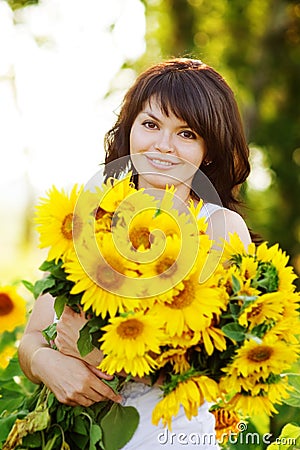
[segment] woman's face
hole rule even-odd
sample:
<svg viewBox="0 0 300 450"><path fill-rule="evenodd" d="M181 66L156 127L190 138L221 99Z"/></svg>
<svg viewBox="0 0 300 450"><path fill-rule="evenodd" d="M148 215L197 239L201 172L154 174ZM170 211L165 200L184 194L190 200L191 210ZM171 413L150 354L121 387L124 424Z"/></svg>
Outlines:
<svg viewBox="0 0 300 450"><path fill-rule="evenodd" d="M136 118L132 126L130 134L130 152L133 163L139 175L139 188L165 188L166 184L173 185L177 188L177 194L185 199L189 192L192 179L195 173L200 166L205 156L206 150L204 140L194 131L188 126L186 122L176 117L171 111L168 117L161 109L160 105L153 97L151 101L147 102L142 110Z"/></svg>

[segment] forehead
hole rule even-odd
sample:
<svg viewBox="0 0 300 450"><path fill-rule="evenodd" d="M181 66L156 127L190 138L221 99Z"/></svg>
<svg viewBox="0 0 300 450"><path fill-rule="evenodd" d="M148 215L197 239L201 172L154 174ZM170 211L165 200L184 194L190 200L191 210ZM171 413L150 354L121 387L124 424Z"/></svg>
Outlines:
<svg viewBox="0 0 300 450"><path fill-rule="evenodd" d="M166 104L161 101L157 96L153 96L144 102L141 112L145 113L146 112L150 112L155 114L156 115L160 115L165 116L169 118L175 118L181 121L181 122L185 122L185 120L179 115L178 111L174 110L170 104Z"/></svg>

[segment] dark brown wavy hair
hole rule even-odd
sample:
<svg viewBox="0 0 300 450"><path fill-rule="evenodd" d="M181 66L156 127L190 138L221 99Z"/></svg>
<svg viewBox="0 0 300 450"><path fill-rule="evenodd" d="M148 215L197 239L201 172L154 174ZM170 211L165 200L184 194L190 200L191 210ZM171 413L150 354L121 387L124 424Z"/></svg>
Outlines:
<svg viewBox="0 0 300 450"><path fill-rule="evenodd" d="M207 152L205 159L211 161L210 165L201 164L200 169L210 180L217 192L223 206L236 211L239 204L238 192L240 185L245 181L250 172L249 151L240 115L233 92L221 75L212 68L197 60L182 58L177 58L154 65L139 75L135 82L125 95L116 123L110 131L105 135L106 165L106 176L119 176L121 172L132 169L130 158L130 132L134 121L145 105L149 100L154 98L160 105L163 112L168 116L170 111L178 118L186 122L188 126L204 139ZM192 191L197 192L197 183L201 181L196 173L192 185ZM118 164L118 158L122 158Z"/></svg>

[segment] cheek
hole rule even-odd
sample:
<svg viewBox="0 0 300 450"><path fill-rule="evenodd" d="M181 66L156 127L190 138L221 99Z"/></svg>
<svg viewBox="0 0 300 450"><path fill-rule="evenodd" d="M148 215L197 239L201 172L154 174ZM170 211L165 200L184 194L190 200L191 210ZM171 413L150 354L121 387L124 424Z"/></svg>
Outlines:
<svg viewBox="0 0 300 450"><path fill-rule="evenodd" d="M196 159L195 166L196 164L199 168L205 158L206 150L205 144L203 142L198 148L195 154L195 161Z"/></svg>
<svg viewBox="0 0 300 450"><path fill-rule="evenodd" d="M142 152L147 148L147 139L144 133L140 130L133 127L130 134L130 154L134 154Z"/></svg>
<svg viewBox="0 0 300 450"><path fill-rule="evenodd" d="M188 159L190 163L199 168L204 158L204 154L205 154L203 149L197 146L197 147L190 151L189 156L187 159Z"/></svg>
<svg viewBox="0 0 300 450"><path fill-rule="evenodd" d="M135 127L133 126L130 133L130 154L134 154L137 153L138 149L138 144L139 140L138 138L138 134Z"/></svg>

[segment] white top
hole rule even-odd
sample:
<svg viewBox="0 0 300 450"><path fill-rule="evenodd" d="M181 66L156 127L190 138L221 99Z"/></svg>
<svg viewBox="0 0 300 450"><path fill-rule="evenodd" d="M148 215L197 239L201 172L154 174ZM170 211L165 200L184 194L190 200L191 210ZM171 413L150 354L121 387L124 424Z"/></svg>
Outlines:
<svg viewBox="0 0 300 450"><path fill-rule="evenodd" d="M128 382L121 392L124 406L133 406L138 410L140 417L140 421L137 429L131 440L123 447L123 450L181 450L195 448L203 450L215 450L219 449L215 435L215 418L209 411L209 404L206 402L198 409L198 415L189 420L187 419L182 406L178 413L172 420L172 431L165 427L160 422L158 426L152 424L152 412L155 406L162 397L162 391L157 387L151 387L142 383L134 382Z"/></svg>

